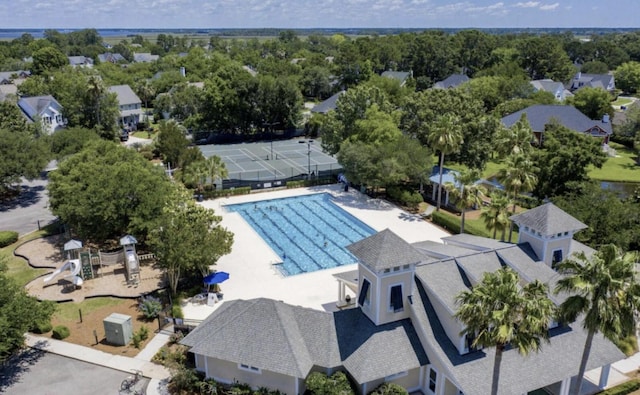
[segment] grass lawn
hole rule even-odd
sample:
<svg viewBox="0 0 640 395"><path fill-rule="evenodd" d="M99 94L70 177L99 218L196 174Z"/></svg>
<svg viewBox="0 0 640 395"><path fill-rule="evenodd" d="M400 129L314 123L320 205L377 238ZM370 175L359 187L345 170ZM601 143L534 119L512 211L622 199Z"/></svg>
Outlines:
<svg viewBox="0 0 640 395"><path fill-rule="evenodd" d="M109 306L117 306L126 303L131 303L131 300L126 300L110 297L99 297L95 298L86 299L82 302L78 303L69 302L65 303L58 303L56 306L56 312L54 313L54 317L62 321L71 321L79 319L79 309L81 309L83 314L88 314L98 309Z"/></svg>
<svg viewBox="0 0 640 395"><path fill-rule="evenodd" d="M618 97L615 101L610 104L613 106L625 106L630 104L634 101L632 99L624 97Z"/></svg>
<svg viewBox="0 0 640 395"><path fill-rule="evenodd" d="M640 182L640 166L636 163L637 153L617 143L610 143L610 146L616 150L617 157L609 157L601 169L591 169L588 174L590 178L603 181L632 182Z"/></svg>
<svg viewBox="0 0 640 395"><path fill-rule="evenodd" d="M21 238L15 243L1 249L0 250L0 262L5 258L7 265L7 273L8 277L13 278L19 285L23 286L32 280L45 273L49 270L45 269L37 269L33 268L22 258L18 257L13 254L14 250L21 244L27 241L35 239L46 235L47 231L43 229L43 230L31 233Z"/></svg>

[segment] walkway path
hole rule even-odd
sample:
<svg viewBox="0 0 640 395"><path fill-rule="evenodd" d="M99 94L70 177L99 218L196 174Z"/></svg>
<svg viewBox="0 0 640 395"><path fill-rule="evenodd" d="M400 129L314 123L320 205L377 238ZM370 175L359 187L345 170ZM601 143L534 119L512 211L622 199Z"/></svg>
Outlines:
<svg viewBox="0 0 640 395"><path fill-rule="evenodd" d="M164 395L168 394L166 387L170 374L169 370L160 365L150 362L151 358L155 355L160 348L168 342L171 332L163 331L156 334L143 350L135 357L126 357L112 354L75 344L40 336L30 334L26 334L26 342L28 346L49 352L121 371L130 373L135 370L142 371L143 376L151 379L146 391L147 395Z"/></svg>

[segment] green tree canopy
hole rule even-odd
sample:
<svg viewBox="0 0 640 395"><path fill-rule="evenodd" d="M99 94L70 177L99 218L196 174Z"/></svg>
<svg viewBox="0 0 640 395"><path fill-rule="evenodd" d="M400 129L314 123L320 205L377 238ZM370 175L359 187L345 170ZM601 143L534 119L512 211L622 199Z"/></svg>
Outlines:
<svg viewBox="0 0 640 395"><path fill-rule="evenodd" d="M65 54L58 49L52 46L48 46L38 50L33 53L33 59L32 72L37 75L39 75L49 71L57 70L63 66L69 64L69 61Z"/></svg>
<svg viewBox="0 0 640 395"><path fill-rule="evenodd" d="M606 114L613 118L614 111L611 105L611 96L607 91L601 88L583 87L575 92L574 96L567 99L567 102L574 105L580 111L591 119L598 120L602 119L604 114Z"/></svg>
<svg viewBox="0 0 640 395"><path fill-rule="evenodd" d="M617 88L627 93L634 94L640 90L640 62L636 61L633 61L624 63L617 67L614 73L616 85Z"/></svg>
<svg viewBox="0 0 640 395"><path fill-rule="evenodd" d="M168 200L171 182L165 175L162 167L154 166L135 151L107 141L97 141L89 144L81 151L60 163L58 169L50 173L49 193L52 212L63 220L82 238L99 242L120 237L125 234L134 234L138 240L144 240L150 230L155 227L155 223Z"/></svg>
<svg viewBox="0 0 640 395"><path fill-rule="evenodd" d="M196 204L190 198L188 192L177 186L170 203L162 211L155 230L150 233L149 244L158 258L160 264L167 272L170 287L173 294L177 292L178 283L181 278L197 275L206 276L209 272L210 266L215 265L220 257L229 253L233 242L233 234L220 226L221 217L215 215L213 211Z"/></svg>

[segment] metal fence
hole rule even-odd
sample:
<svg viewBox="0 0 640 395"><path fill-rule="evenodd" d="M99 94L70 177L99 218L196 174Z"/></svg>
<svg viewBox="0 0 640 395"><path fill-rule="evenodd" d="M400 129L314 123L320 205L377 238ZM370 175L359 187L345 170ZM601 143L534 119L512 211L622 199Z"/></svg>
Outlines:
<svg viewBox="0 0 640 395"><path fill-rule="evenodd" d="M285 186L288 181L304 180L309 179L310 181L330 178L336 180L339 173L343 171L342 167L336 163L329 165L311 165L311 173L301 173L299 167L292 167L288 169L283 169L280 173L286 176L277 176L271 171L266 171L244 172L233 174L234 178L223 180L223 188L226 189L240 187L250 187L253 189L259 189Z"/></svg>

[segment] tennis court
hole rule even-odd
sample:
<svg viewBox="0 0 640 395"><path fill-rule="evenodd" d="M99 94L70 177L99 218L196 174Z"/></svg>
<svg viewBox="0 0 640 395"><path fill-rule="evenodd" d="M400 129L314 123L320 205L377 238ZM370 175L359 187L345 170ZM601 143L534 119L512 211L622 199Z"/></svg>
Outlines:
<svg viewBox="0 0 640 395"><path fill-rule="evenodd" d="M292 140L222 145L203 145L199 147L206 158L217 155L224 161L229 174L228 179L224 181L225 186L240 185L245 185L261 183L258 187L267 187L279 185L282 181L306 178L309 173L313 177L327 176L339 173L341 169L335 158L323 152L320 140L294 139Z"/></svg>

